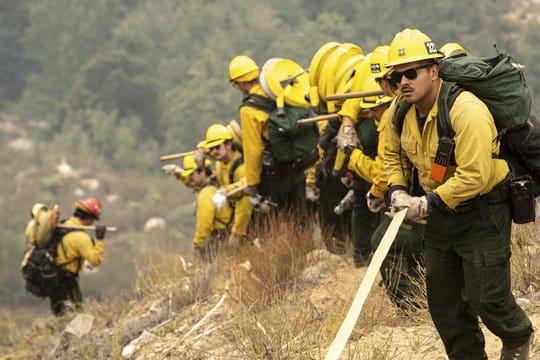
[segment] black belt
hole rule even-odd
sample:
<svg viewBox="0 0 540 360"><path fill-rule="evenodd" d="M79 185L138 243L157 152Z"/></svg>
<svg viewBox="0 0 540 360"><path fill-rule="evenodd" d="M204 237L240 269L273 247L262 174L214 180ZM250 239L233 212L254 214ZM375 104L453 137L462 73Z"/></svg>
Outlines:
<svg viewBox="0 0 540 360"><path fill-rule="evenodd" d="M461 203L454 209L444 208L451 214L462 214L470 212L479 208L483 206L489 205L493 205L501 203L507 201L510 197L510 188L509 183L506 179L499 184L495 186L493 190L486 194L478 196Z"/></svg>

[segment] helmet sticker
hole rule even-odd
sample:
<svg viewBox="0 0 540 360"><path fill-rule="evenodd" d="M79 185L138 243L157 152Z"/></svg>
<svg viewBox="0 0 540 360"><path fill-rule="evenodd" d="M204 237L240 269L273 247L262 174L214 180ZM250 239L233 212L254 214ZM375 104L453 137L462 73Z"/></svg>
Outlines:
<svg viewBox="0 0 540 360"><path fill-rule="evenodd" d="M432 41L428 41L424 43L428 54L434 54L438 52L435 43Z"/></svg>
<svg viewBox="0 0 540 360"><path fill-rule="evenodd" d="M375 63L370 65L371 71L371 73L381 73L381 65L379 63Z"/></svg>
<svg viewBox="0 0 540 360"><path fill-rule="evenodd" d="M399 48L398 51L398 56L405 56L406 52L405 53L405 48Z"/></svg>

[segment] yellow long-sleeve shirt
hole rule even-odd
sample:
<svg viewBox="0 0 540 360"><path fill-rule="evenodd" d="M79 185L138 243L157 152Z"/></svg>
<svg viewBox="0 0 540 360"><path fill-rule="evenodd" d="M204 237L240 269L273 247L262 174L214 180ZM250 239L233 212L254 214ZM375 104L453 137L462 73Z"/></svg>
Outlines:
<svg viewBox="0 0 540 360"><path fill-rule="evenodd" d="M389 119L389 111L386 110L380 120L377 128L378 136L377 155L374 159L366 155L359 149L355 149L351 154L348 166L348 169L353 171L365 180L371 183L370 193L377 197L382 199L387 189L387 180L388 178L384 166L384 152L385 132L384 130Z"/></svg>
<svg viewBox="0 0 540 360"><path fill-rule="evenodd" d="M262 156L264 149L264 139L268 139L268 129L267 125L268 119L268 113L262 110L256 109L250 106L242 106L240 109L240 117L242 132L242 144L244 155L246 177L246 181L248 186L258 185L261 181L262 163ZM250 94L255 94L267 96L260 85L256 84L250 91Z"/></svg>
<svg viewBox="0 0 540 360"><path fill-rule="evenodd" d="M239 151L235 151L231 160L227 163L220 161L216 161L216 177L219 184L225 188L227 192L233 191L234 190L245 184L245 166L243 163L237 166L233 174L232 183L230 177L230 170L233 165L242 155ZM234 217L231 232L238 235L246 235L252 213L252 205L249 196L244 196L240 190L236 196L227 197L232 203L234 207Z"/></svg>
<svg viewBox="0 0 540 360"><path fill-rule="evenodd" d="M103 240L94 240L85 231L73 231L65 234L57 247L57 254L56 264L65 264L63 267L67 270L74 273L78 273L81 269L84 260L86 260L93 266L99 266L103 260L104 256L104 249ZM78 226L82 225L81 220L76 217L71 217L64 223L67 225L73 225Z"/></svg>
<svg viewBox="0 0 540 360"><path fill-rule="evenodd" d="M207 241L214 230L218 230L225 229L229 223L233 211L227 201L222 210L217 211L212 201L213 196L217 190L217 186L209 184L200 189L201 190L197 193L196 206L196 230L193 240L193 244L198 247L202 247Z"/></svg>
<svg viewBox="0 0 540 360"><path fill-rule="evenodd" d="M493 118L484 103L471 93L464 91L456 99L450 111L450 120L452 128L455 132L455 160L457 165L448 167L442 184L428 177L435 157L439 138L437 128L437 122L438 106L436 101L427 116L423 132L420 133L414 106L410 108L405 117L401 137L390 120L386 129L386 138L384 156L384 165L388 174L388 186L396 185L407 186L409 178L403 170L406 166L403 161L409 161L418 171L419 182L425 192L436 192L449 208L453 209L460 203L476 196L488 193L505 178L509 170L507 163L501 159L492 158L492 154L498 154L499 145L496 140L497 132ZM396 104L392 105L390 113L394 112Z"/></svg>
<svg viewBox="0 0 540 360"><path fill-rule="evenodd" d="M349 99L346 99L338 113L340 116L344 116L348 117L356 124L360 114L361 108L361 98L353 98Z"/></svg>

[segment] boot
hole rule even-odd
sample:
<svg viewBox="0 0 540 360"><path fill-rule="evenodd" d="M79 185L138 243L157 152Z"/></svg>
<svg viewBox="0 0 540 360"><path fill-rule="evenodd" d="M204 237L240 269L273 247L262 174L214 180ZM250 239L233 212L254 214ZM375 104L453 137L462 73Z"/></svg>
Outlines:
<svg viewBox="0 0 540 360"><path fill-rule="evenodd" d="M503 346L501 354L500 360L530 360L529 353L530 347L533 337L532 333L528 340L522 345L515 348L509 349Z"/></svg>

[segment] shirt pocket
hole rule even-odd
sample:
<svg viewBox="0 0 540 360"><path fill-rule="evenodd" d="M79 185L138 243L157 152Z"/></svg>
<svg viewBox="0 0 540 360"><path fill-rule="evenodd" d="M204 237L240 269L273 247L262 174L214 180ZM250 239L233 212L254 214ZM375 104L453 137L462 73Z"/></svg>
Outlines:
<svg viewBox="0 0 540 360"><path fill-rule="evenodd" d="M418 163L419 147L418 143L415 140L411 138L403 138L402 136L401 141L402 147L406 154L409 159L414 163Z"/></svg>

